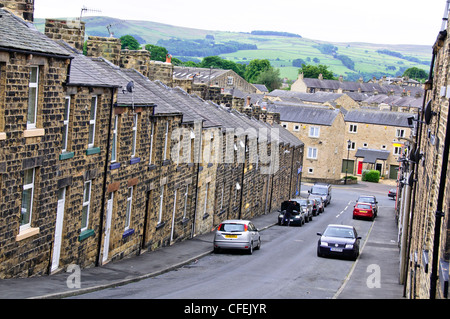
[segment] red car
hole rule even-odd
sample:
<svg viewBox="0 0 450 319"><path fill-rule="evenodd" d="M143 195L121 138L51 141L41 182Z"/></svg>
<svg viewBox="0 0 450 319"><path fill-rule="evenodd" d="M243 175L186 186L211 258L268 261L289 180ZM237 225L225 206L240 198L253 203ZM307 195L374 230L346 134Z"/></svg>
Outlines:
<svg viewBox="0 0 450 319"><path fill-rule="evenodd" d="M355 207L354 205L353 215L353 219L360 218L368 218L372 220L374 220L375 215L374 212L372 205L369 203L356 203Z"/></svg>

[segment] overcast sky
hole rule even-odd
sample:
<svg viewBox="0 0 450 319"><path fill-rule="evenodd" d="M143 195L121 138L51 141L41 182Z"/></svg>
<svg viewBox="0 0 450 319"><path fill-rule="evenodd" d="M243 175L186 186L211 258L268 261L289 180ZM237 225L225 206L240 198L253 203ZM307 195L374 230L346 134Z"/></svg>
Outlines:
<svg viewBox="0 0 450 319"><path fill-rule="evenodd" d="M310 39L337 42L365 42L383 44L409 44L432 45L435 41L441 26L447 0L430 0L426 1L412 0L288 0L228 0L222 1L200 0L156 0L72 0L68 1L54 0L35 0L35 18L48 18L79 17L83 7L101 11L84 13L84 16L100 15L127 20L141 20L157 22L178 26L188 27L208 30L249 32L255 30L281 31L295 33Z"/></svg>

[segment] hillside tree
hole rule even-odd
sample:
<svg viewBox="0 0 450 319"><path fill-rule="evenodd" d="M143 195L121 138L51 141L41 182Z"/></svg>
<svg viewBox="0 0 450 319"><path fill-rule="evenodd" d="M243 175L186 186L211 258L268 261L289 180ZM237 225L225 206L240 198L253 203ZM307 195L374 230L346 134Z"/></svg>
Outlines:
<svg viewBox="0 0 450 319"><path fill-rule="evenodd" d="M328 66L320 64L318 66L310 65L303 65L299 70L299 74L303 73L304 78L319 78L319 75L322 74L324 80L325 79L333 80L335 79L334 75L332 71L328 70Z"/></svg>

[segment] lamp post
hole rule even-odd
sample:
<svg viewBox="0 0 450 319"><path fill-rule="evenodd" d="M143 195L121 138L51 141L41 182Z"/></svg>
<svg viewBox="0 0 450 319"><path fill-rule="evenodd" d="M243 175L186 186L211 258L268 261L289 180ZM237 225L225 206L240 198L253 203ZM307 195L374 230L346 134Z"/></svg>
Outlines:
<svg viewBox="0 0 450 319"><path fill-rule="evenodd" d="M347 142L347 151L348 149L347 156L346 168L345 175L345 179L344 183L346 186L347 182L348 166L349 158L349 153L351 146L352 142L353 141L349 140Z"/></svg>

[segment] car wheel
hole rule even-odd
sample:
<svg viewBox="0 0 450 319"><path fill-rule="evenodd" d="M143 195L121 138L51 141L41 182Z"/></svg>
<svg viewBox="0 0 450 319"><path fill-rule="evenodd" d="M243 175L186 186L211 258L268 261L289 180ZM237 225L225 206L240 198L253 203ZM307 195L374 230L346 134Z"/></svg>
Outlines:
<svg viewBox="0 0 450 319"><path fill-rule="evenodd" d="M258 250L261 248L261 240L259 237L258 242L258 244L255 249Z"/></svg>
<svg viewBox="0 0 450 319"><path fill-rule="evenodd" d="M214 247L213 252L216 254L220 252L220 248L216 247Z"/></svg>
<svg viewBox="0 0 450 319"><path fill-rule="evenodd" d="M318 248L317 248L317 255L318 257L322 257L324 256L320 253L320 249Z"/></svg>
<svg viewBox="0 0 450 319"><path fill-rule="evenodd" d="M248 253L249 254L251 255L253 252L253 242L251 242L249 246Z"/></svg>

